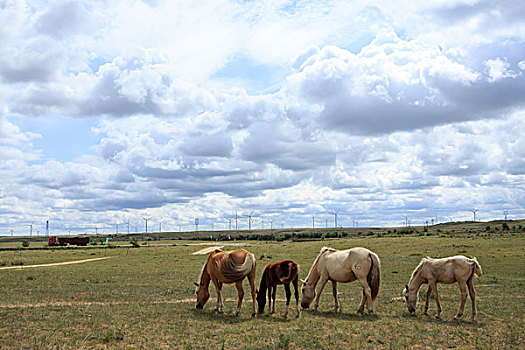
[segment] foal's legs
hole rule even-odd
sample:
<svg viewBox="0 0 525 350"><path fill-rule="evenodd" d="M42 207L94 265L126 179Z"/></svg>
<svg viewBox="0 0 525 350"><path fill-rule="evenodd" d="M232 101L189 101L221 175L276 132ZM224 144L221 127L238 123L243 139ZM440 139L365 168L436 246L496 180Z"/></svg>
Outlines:
<svg viewBox="0 0 525 350"><path fill-rule="evenodd" d="M437 285L436 281L429 281L428 284L429 284L429 288L431 288L434 294L435 299L437 308L437 311L436 318L440 318L440 314L442 310L440 304L438 292Z"/></svg>
<svg viewBox="0 0 525 350"><path fill-rule="evenodd" d="M358 279L358 280L361 285L366 296L368 311L370 314L373 313L373 309L371 292L371 288L370 288L366 279L366 277Z"/></svg>
<svg viewBox="0 0 525 350"><path fill-rule="evenodd" d="M292 281L294 288L294 294L296 301L296 317L298 318L300 315L299 300L298 283L298 278L296 278L296 279Z"/></svg>
<svg viewBox="0 0 525 350"><path fill-rule="evenodd" d="M276 295L277 285L275 285L271 288L272 290L272 300L273 298L272 310L271 312L272 314L275 313L275 309Z"/></svg>
<svg viewBox="0 0 525 350"><path fill-rule="evenodd" d="M330 281L332 282L332 286L334 299L335 304L334 307L334 312L336 312L336 314L338 310L340 305L338 300L337 291L337 282L335 281Z"/></svg>
<svg viewBox="0 0 525 350"><path fill-rule="evenodd" d="M268 288L267 294L268 292L268 314L271 314L272 306L272 288L270 285Z"/></svg>
<svg viewBox="0 0 525 350"><path fill-rule="evenodd" d="M472 307L472 311L471 320L473 321L476 314L477 314L476 303L475 299L476 293L474 289L473 282L473 278L471 277L467 282L467 283L469 290L469 294L471 299Z"/></svg>
<svg viewBox="0 0 525 350"><path fill-rule="evenodd" d="M425 306L424 311L424 315L428 315L429 301L430 295L432 290L430 286L430 284L427 289L426 296Z"/></svg>
<svg viewBox="0 0 525 350"><path fill-rule="evenodd" d="M284 286L286 297L286 305L284 315L282 316L286 318L289 310L289 306L291 298L291 294L290 285L289 283L285 283Z"/></svg>
<svg viewBox="0 0 525 350"><path fill-rule="evenodd" d="M456 319L461 317L463 315L465 303L466 303L467 295L467 289L466 282L462 281L458 281L459 288L461 293L461 300L460 307L458 313L455 317Z"/></svg>
<svg viewBox="0 0 525 350"><path fill-rule="evenodd" d="M315 301L314 305L313 310L316 311L318 307L321 294L325 286L328 281L328 277L324 276L322 276L319 281L319 287Z"/></svg>
<svg viewBox="0 0 525 350"><path fill-rule="evenodd" d="M238 293L238 302L237 309L234 311L233 315L236 316L238 315L241 309L243 299L244 295L244 292L242 284L242 280L235 283Z"/></svg>
<svg viewBox="0 0 525 350"><path fill-rule="evenodd" d="M214 278L212 280L213 284L214 283L217 293L217 305L215 309L217 311L220 313L223 313L223 303L221 293L222 285L223 283L218 280Z"/></svg>

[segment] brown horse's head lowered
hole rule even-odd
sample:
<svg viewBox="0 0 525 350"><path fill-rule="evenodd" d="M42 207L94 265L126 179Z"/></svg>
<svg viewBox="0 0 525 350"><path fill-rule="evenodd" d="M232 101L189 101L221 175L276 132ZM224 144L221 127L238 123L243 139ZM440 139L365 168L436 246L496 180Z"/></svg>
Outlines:
<svg viewBox="0 0 525 350"><path fill-rule="evenodd" d="M196 309L202 309L210 297L209 288L210 281L213 282L216 288L218 297L216 310L221 313L223 312L223 304L221 296L221 290L223 283L235 283L237 288L239 297L237 309L234 313L236 315L240 312L244 291L242 285L244 278L248 277L250 285L253 302L253 309L252 316L255 316L255 280L256 264L255 257L246 250L242 249L231 251L223 251L216 249L209 255L200 275L199 283L195 283L197 298Z"/></svg>

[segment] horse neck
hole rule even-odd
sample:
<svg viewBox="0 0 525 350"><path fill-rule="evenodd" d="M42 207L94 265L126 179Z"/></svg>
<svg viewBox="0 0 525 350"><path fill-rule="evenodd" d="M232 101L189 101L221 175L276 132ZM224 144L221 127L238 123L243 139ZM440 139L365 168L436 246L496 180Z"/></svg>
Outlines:
<svg viewBox="0 0 525 350"><path fill-rule="evenodd" d="M421 276L421 270L420 270L415 273L412 276L408 284L408 290L414 290L417 292L421 286L423 281L422 277Z"/></svg>
<svg viewBox="0 0 525 350"><path fill-rule="evenodd" d="M200 281L199 280L200 285L204 286L207 288L208 288L211 280L211 278L207 270L208 261L204 266L202 271Z"/></svg>
<svg viewBox="0 0 525 350"><path fill-rule="evenodd" d="M259 289L259 293L266 293L267 287L268 289L267 280L269 272L269 268L265 268L263 271L263 273L260 284Z"/></svg>
<svg viewBox="0 0 525 350"><path fill-rule="evenodd" d="M320 277L320 275L317 268L318 266L320 255L319 255L312 266L310 270L306 279L307 284L311 284L315 287Z"/></svg>

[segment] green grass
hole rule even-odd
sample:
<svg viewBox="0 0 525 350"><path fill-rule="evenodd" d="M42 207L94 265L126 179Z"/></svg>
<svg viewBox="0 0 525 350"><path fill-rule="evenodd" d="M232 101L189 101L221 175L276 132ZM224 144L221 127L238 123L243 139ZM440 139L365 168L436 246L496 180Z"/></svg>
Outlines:
<svg viewBox="0 0 525 350"><path fill-rule="evenodd" d="M267 263L290 258L301 264L301 278L305 277L320 248L325 245L340 249L363 246L375 251L381 258L383 285L375 305L375 315L355 315L362 295L358 283L338 284L343 313L334 314L330 284L325 289L318 312L304 311L300 319L296 320L293 308L286 321L279 316L284 310L284 288L279 288L276 314L272 316L262 315L250 320L251 308L248 284L244 282L246 294L241 315L237 317L230 316L236 305L236 291L233 285L225 285L223 291L226 297L225 314L213 313L216 295L212 287L212 296L203 311L194 309L194 285L207 256L190 254L203 248L199 246L177 246L106 249L0 251L0 261L9 266L15 261L23 261L24 265L85 259L108 255L112 259L82 264L19 270L0 270L0 349L62 349L145 348L218 349L222 348L291 349L313 348L326 349L355 348L373 349L380 348L458 348L465 349L520 348L524 341L523 323L525 275L523 268L525 241L524 237L458 238L411 236L407 237L373 237L307 242L263 243L251 242L245 248L254 253L257 258L270 255L271 259L258 260L257 286L263 266ZM457 254L476 256L482 265L484 274L474 282L477 291L478 313L476 322L468 322L470 314L470 299L466 306L465 321L452 320L459 306L459 291L456 285L439 285L443 313L441 320L421 315L414 317L408 315L404 301L398 299L413 270L423 256L442 257ZM432 299L430 312L435 313L435 304ZM421 302L417 310L421 314Z"/></svg>

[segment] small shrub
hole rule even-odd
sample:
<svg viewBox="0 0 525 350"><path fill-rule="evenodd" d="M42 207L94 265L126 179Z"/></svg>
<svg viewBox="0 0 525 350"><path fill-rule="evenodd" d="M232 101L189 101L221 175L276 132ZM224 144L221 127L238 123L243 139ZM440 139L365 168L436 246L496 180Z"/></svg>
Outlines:
<svg viewBox="0 0 525 350"><path fill-rule="evenodd" d="M22 243L22 247L29 247L30 243L26 240L25 239Z"/></svg>
<svg viewBox="0 0 525 350"><path fill-rule="evenodd" d="M138 248L140 247L140 245L136 239L132 239L130 242L130 244L133 246L131 247Z"/></svg>

